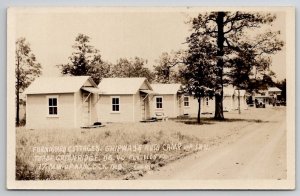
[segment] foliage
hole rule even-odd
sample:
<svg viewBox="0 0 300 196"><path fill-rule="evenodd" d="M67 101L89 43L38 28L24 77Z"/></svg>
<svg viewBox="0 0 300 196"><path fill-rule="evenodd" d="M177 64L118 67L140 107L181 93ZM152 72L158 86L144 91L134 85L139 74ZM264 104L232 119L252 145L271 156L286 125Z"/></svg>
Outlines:
<svg viewBox="0 0 300 196"><path fill-rule="evenodd" d="M113 65L111 63L107 62L103 62L100 64L92 64L91 68L88 70L87 75L91 77L97 85L98 84L99 84L102 78L109 77L111 77L112 76L111 71L113 67Z"/></svg>
<svg viewBox="0 0 300 196"><path fill-rule="evenodd" d="M223 85L232 82L230 77L226 79L226 71L231 71L230 68L234 68L236 73L237 73L245 69L235 68L233 66L246 66L245 68L250 76L249 67L250 65L251 70L255 67L256 72L261 72L265 70L270 66L268 55L273 54L281 49L283 45L283 42L277 38L280 32L270 32L270 31L257 35L255 39L251 39L251 33L253 36L253 31L248 31L251 30L258 29L265 25L271 25L276 18L276 16L269 13L256 13L252 12L250 13L236 11L238 12L213 12L201 14L191 20L192 28L192 33L188 39L191 37L207 37L209 43L215 48L215 52L211 54L207 54L209 58L215 62L214 70L215 76L215 83L214 87L215 91L215 99L216 103L215 116L216 119L224 119L223 112ZM253 64L246 61L250 57L255 60ZM238 78L234 83L238 82L242 78ZM248 77L246 77L245 83Z"/></svg>
<svg viewBox="0 0 300 196"><path fill-rule="evenodd" d="M16 42L16 57L15 61L16 67L15 73L17 78L16 89L21 93L28 87L35 78L41 75L41 64L37 62L35 55L33 54L31 50L30 45L26 40L25 38L19 38Z"/></svg>
<svg viewBox="0 0 300 196"><path fill-rule="evenodd" d="M120 58L116 64L112 67L111 73L112 77L122 77L120 78L127 77L145 77L151 82L153 79L153 74L149 68L145 67L147 63L147 61L141 58L137 57L136 57L133 59Z"/></svg>
<svg viewBox="0 0 300 196"><path fill-rule="evenodd" d="M98 49L96 49L92 46L89 44L90 40L90 37L86 35L82 34L78 34L78 35L75 39L75 44L71 47L75 50L69 58L70 62L66 64L62 64L57 66L61 69L61 73L64 75L72 75L76 76L87 75L91 76L94 81L98 84L101 80L104 77L108 77L110 73L111 65L108 63L102 61L101 55Z"/></svg>
<svg viewBox="0 0 300 196"><path fill-rule="evenodd" d="M155 79L154 77L155 82L160 83L178 83L182 82L181 72L183 72L186 55L186 51L181 50L176 52L172 51L171 53L163 52L159 58L155 61L156 65L154 65L154 71Z"/></svg>
<svg viewBox="0 0 300 196"><path fill-rule="evenodd" d="M20 104L25 104L25 101L20 98L20 94L23 93L26 88L33 82L35 78L40 76L42 72L41 69L42 69L41 64L37 62L35 55L33 54L29 44L26 40L24 37L20 38L16 41L15 62L16 68L15 66L16 85L15 83L16 95L16 125L19 126L20 122L19 112L19 108Z"/></svg>
<svg viewBox="0 0 300 196"><path fill-rule="evenodd" d="M197 122L200 123L200 113L201 97L208 96L212 95L213 82L214 72L213 73L214 62L209 58L214 52L214 48L206 36L199 37L192 34L187 40L189 46L188 55L186 61L187 66L183 74L186 84L185 88L188 93L193 95L198 101L198 113Z"/></svg>
<svg viewBox="0 0 300 196"><path fill-rule="evenodd" d="M141 58L136 57L133 59L120 58L118 62L114 65L110 63L103 61L99 51L89 44L90 40L88 36L83 34L79 34L75 40L75 44L73 45L74 51L69 58L70 62L66 64L62 64L57 66L61 69L61 73L65 75L72 75L76 76L85 75L91 76L94 81L98 84L102 78L107 77L146 77L150 81L152 80L153 76L150 70L145 67L147 61Z"/></svg>
<svg viewBox="0 0 300 196"><path fill-rule="evenodd" d="M281 99L285 101L286 101L286 87L287 89L286 84L286 79L283 80L279 82L276 82L275 86L282 90L281 95Z"/></svg>

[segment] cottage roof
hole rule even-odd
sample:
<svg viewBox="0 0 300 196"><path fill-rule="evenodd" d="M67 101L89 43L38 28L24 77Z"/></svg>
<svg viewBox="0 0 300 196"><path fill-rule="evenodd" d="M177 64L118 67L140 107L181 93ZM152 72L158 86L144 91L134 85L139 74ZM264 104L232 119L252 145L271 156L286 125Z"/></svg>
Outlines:
<svg viewBox="0 0 300 196"><path fill-rule="evenodd" d="M223 87L223 96L238 96L238 93L240 93L240 97L242 97L246 95L246 90L241 89L239 90L240 92L232 86L225 86L227 87Z"/></svg>
<svg viewBox="0 0 300 196"><path fill-rule="evenodd" d="M62 77L42 77L36 78L30 86L26 89L24 93L27 94L41 94L60 93L70 93L75 92L79 90L84 86L95 87L97 87L93 80L88 76L64 76Z"/></svg>
<svg viewBox="0 0 300 196"><path fill-rule="evenodd" d="M280 88L274 87L268 87L268 91L271 92L280 92L283 90L278 89Z"/></svg>
<svg viewBox="0 0 300 196"><path fill-rule="evenodd" d="M154 93L159 94L177 94L179 90L180 92L181 87L181 84L176 83L174 84L151 84L151 85L153 89Z"/></svg>
<svg viewBox="0 0 300 196"><path fill-rule="evenodd" d="M143 77L137 77L135 78L103 78L98 86L99 90L102 94L111 94L115 95L122 94L135 94L140 90L152 90L152 88L149 83L147 79Z"/></svg>

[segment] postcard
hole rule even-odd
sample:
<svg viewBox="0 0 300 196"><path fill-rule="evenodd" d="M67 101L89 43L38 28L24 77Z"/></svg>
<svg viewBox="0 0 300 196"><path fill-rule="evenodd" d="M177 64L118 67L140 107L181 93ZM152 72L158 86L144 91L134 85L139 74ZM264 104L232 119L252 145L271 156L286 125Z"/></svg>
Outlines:
<svg viewBox="0 0 300 196"><path fill-rule="evenodd" d="M7 12L7 189L97 189L101 190L144 189L148 190L189 189L247 189L290 190L295 188L295 8L291 7L10 7Z"/></svg>

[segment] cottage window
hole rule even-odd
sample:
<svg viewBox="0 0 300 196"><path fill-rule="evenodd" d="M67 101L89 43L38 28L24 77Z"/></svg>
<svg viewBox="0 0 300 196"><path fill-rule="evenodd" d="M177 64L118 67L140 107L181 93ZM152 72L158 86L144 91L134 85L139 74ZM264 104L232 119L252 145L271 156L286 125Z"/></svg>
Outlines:
<svg viewBox="0 0 300 196"><path fill-rule="evenodd" d="M120 110L120 98L118 97L112 97L112 111L115 112L119 112Z"/></svg>
<svg viewBox="0 0 300 196"><path fill-rule="evenodd" d="M184 105L185 107L189 107L189 97L188 96L184 96L183 101L184 99Z"/></svg>
<svg viewBox="0 0 300 196"><path fill-rule="evenodd" d="M159 109L163 108L163 98L161 97L156 97L156 108Z"/></svg>
<svg viewBox="0 0 300 196"><path fill-rule="evenodd" d="M48 113L50 116L54 116L58 115L58 101L57 97L49 97L48 100Z"/></svg>
<svg viewBox="0 0 300 196"><path fill-rule="evenodd" d="M209 103L209 98L207 96L206 98L206 103L207 107Z"/></svg>

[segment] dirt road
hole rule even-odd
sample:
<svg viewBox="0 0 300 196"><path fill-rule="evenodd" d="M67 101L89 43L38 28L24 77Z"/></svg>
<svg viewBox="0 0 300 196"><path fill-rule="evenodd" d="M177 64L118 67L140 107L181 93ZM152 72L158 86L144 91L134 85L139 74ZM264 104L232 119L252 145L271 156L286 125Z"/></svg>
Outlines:
<svg viewBox="0 0 300 196"><path fill-rule="evenodd" d="M286 130L285 109L281 109L277 110L270 108L261 111L265 113L261 119L263 121L259 123L252 122L254 123L249 126L244 127L239 130L239 134L231 141L226 141L223 144L207 150L199 152L169 164L158 171L146 174L141 180L152 179L167 179L172 180L185 179L189 180L196 179L276 179L278 180L286 178Z"/></svg>

